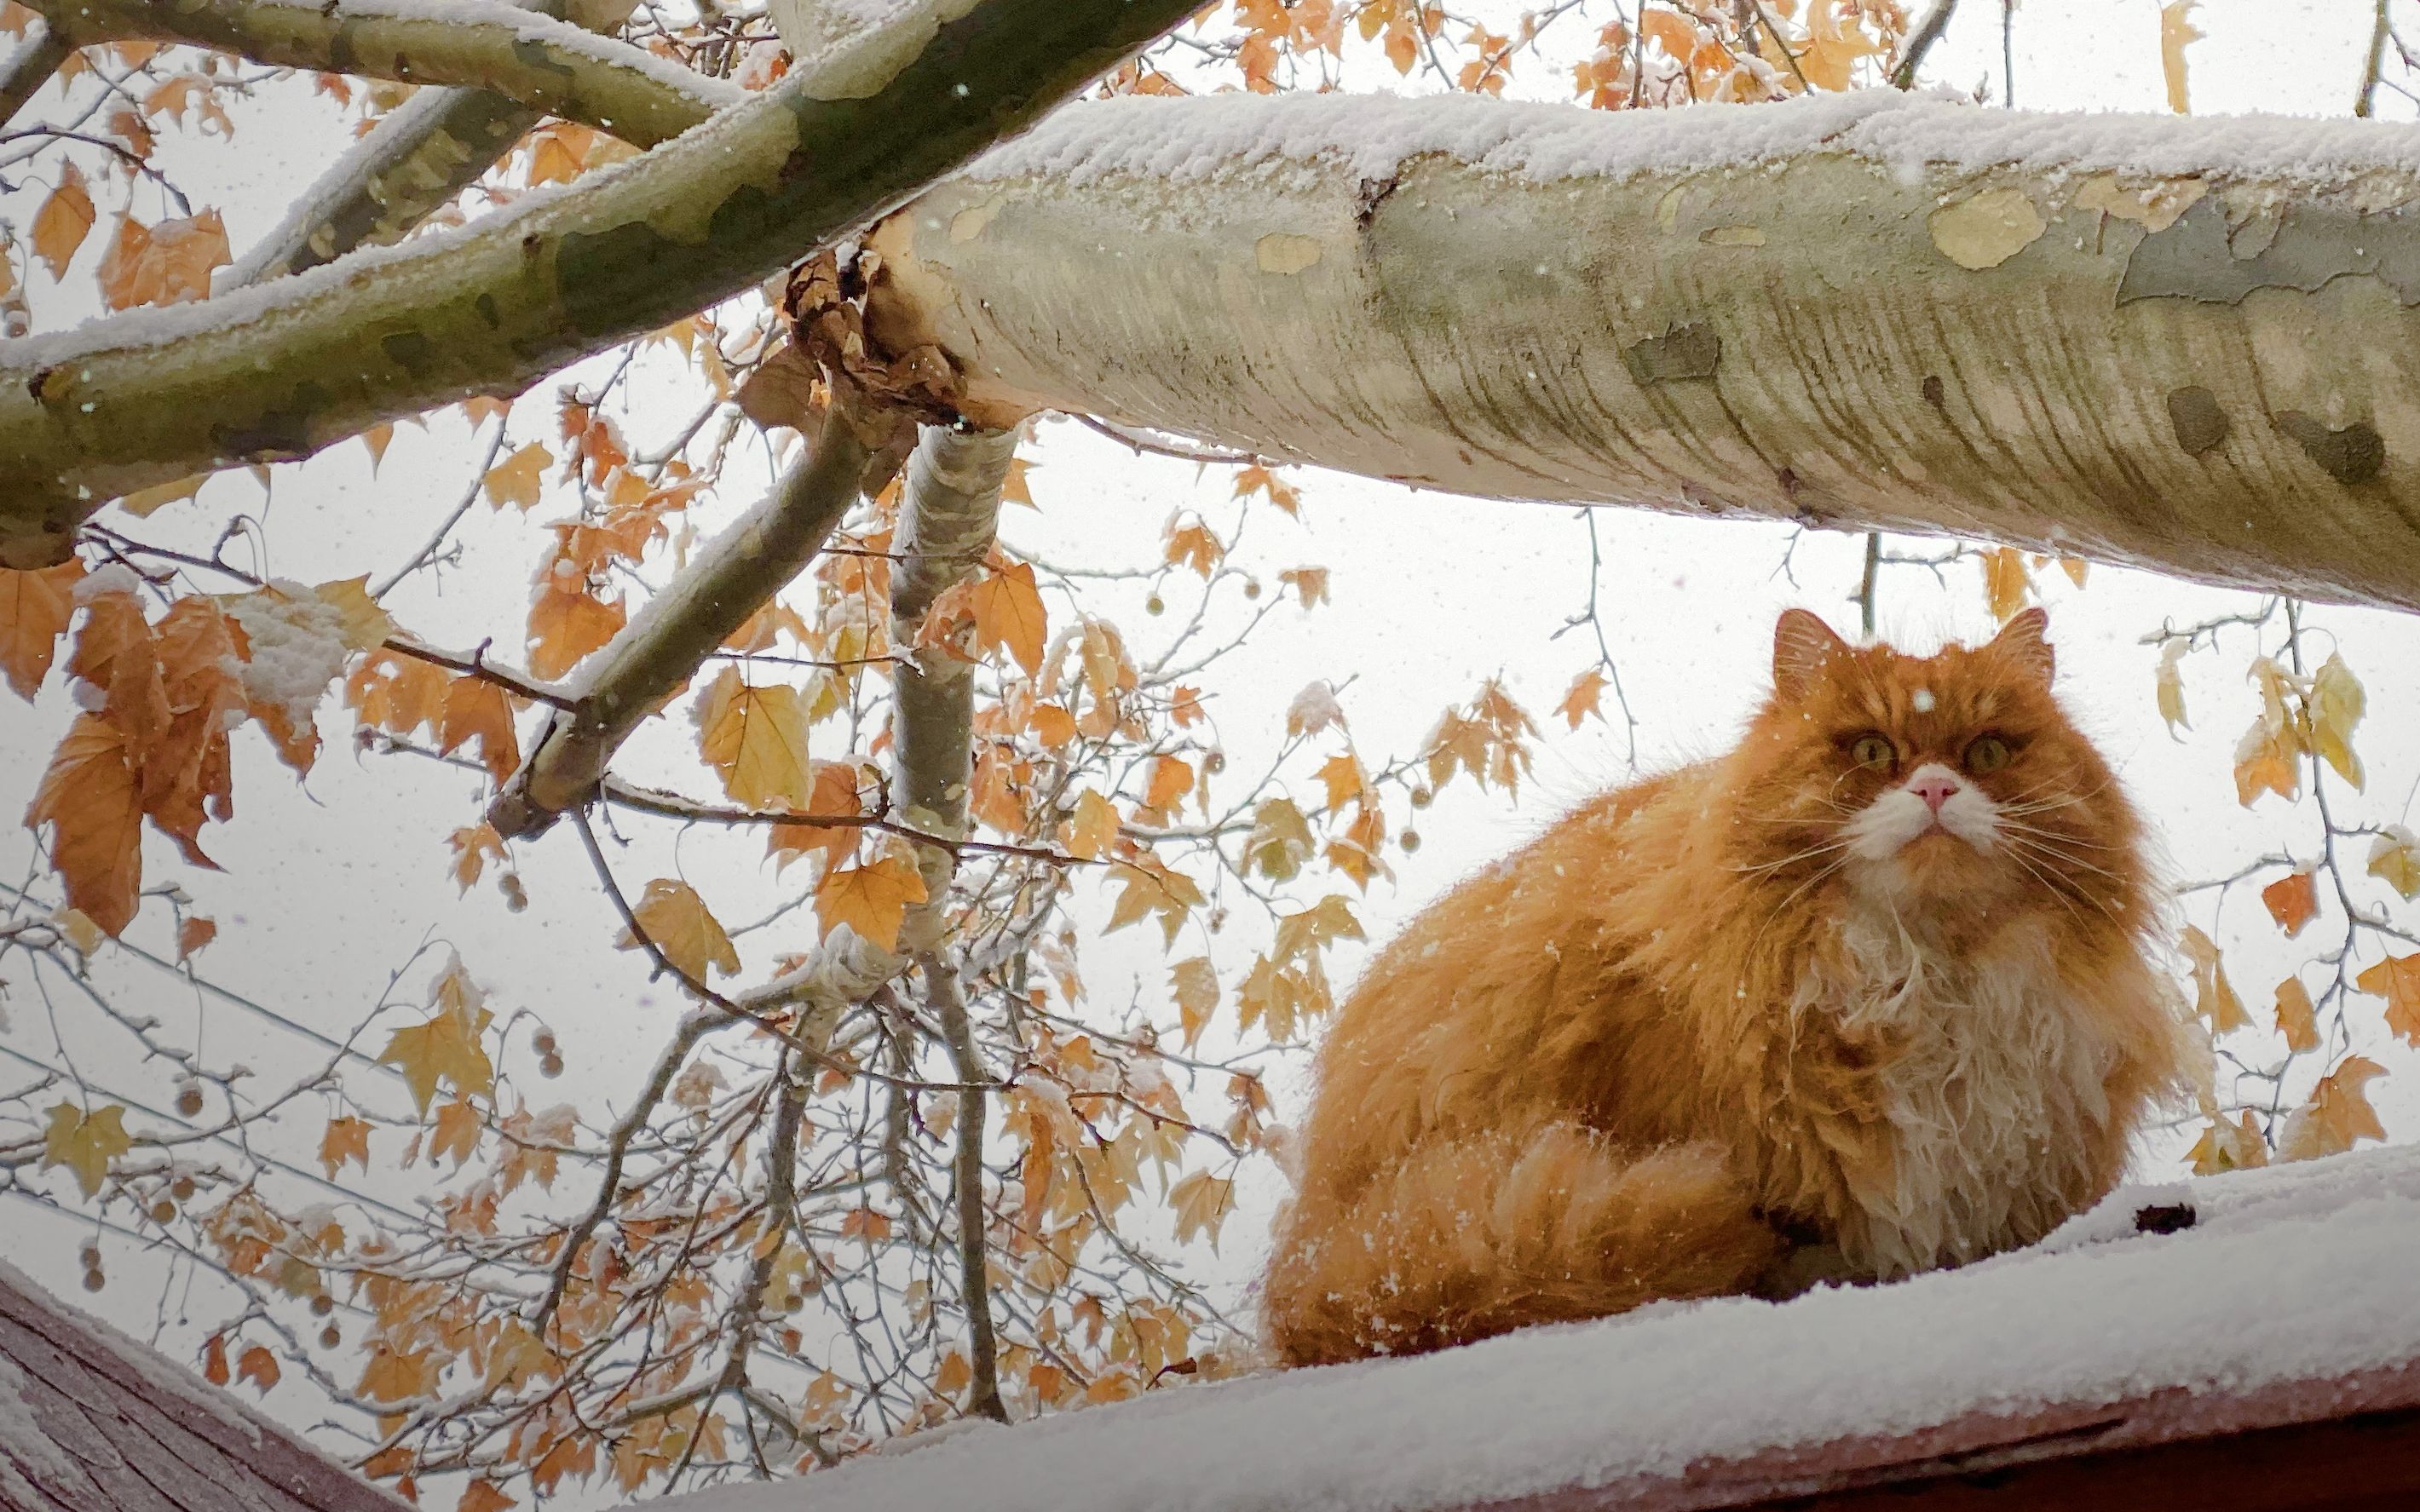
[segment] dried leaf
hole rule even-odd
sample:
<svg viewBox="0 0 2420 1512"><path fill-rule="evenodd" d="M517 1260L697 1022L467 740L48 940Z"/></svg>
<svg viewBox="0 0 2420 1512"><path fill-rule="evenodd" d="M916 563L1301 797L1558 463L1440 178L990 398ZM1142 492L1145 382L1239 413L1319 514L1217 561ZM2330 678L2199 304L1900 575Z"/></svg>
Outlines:
<svg viewBox="0 0 2420 1512"><path fill-rule="evenodd" d="M1069 854L1085 860L1097 859L1114 844L1120 825L1115 806L1095 790L1087 787L1078 797L1070 819L1061 826L1062 843Z"/></svg>
<svg viewBox="0 0 2420 1512"><path fill-rule="evenodd" d="M586 656L607 644L625 624L628 616L622 601L603 602L583 591L556 592L541 591L534 600L528 623L529 665L534 675L551 680L561 678Z"/></svg>
<svg viewBox="0 0 2420 1512"><path fill-rule="evenodd" d="M978 642L987 650L1006 650L1030 677L1039 672L1047 632L1047 617L1030 563L1019 563L991 571L967 586L967 600L974 622Z"/></svg>
<svg viewBox="0 0 2420 1512"><path fill-rule="evenodd" d="M2161 8L2160 21L2162 65L2168 106L2176 114L2190 114L2185 48L2205 35L2190 23L2189 14L2199 0L2168 0Z"/></svg>
<svg viewBox="0 0 2420 1512"><path fill-rule="evenodd" d="M2413 1044L2420 1045L2420 953L2383 959L2357 974L2353 983L2358 990L2386 998L2388 1005L2384 1017L2387 1027Z"/></svg>
<svg viewBox="0 0 2420 1512"><path fill-rule="evenodd" d="M2290 802L2299 797L2301 771L2298 748L2289 728L2282 732L2273 729L2265 720L2256 719L2238 745L2233 769L2240 803L2248 808L2262 792L2273 792Z"/></svg>
<svg viewBox="0 0 2420 1512"><path fill-rule="evenodd" d="M2366 1083L2384 1073L2384 1067L2361 1056L2350 1056L2316 1086L2309 1103L2289 1117L2280 1141L2279 1155L2284 1160L2304 1160L2345 1152L2362 1138L2383 1141L2386 1134L2366 1093Z"/></svg>
<svg viewBox="0 0 2420 1512"><path fill-rule="evenodd" d="M1244 844L1246 869L1258 869L1267 879L1281 883L1294 879L1316 844L1304 816L1293 802L1281 796L1262 801L1255 809L1253 825Z"/></svg>
<svg viewBox="0 0 2420 1512"><path fill-rule="evenodd" d="M1196 1234L1207 1233L1214 1253L1217 1249L1219 1229L1233 1204L1233 1181L1198 1170L1177 1182L1169 1194L1167 1201L1175 1213L1174 1237L1179 1243L1188 1242Z"/></svg>
<svg viewBox="0 0 2420 1512"><path fill-rule="evenodd" d="M414 1098L416 1107L424 1117L440 1082L452 1084L458 1098L492 1093L494 1072L482 1037L493 1017L457 960L440 979L432 1014L422 1023L393 1031L378 1060L398 1068Z"/></svg>
<svg viewBox="0 0 2420 1512"><path fill-rule="evenodd" d="M85 576L82 562L72 558L51 568L29 570L0 570L0 673L19 695L31 702L44 679L73 612L75 585Z"/></svg>
<svg viewBox="0 0 2420 1512"><path fill-rule="evenodd" d="M2384 881L2407 901L2420 896L2420 837L2402 825L2387 826L2373 839L2366 861L2366 872Z"/></svg>
<svg viewBox="0 0 2420 1512"><path fill-rule="evenodd" d="M2278 1031L2285 1037L2289 1052L2299 1054L2316 1050L2319 1045L2315 1018L2315 1006L2309 994L2298 978L2289 977L2279 982L2275 990L2275 1015Z"/></svg>
<svg viewBox="0 0 2420 1512"><path fill-rule="evenodd" d="M2180 935L2179 947L2194 965L2197 994L2195 1012L2206 1022L2213 1038L2251 1025L2251 1018L2227 980L2216 944L2195 926L2187 925Z"/></svg>
<svg viewBox="0 0 2420 1512"><path fill-rule="evenodd" d="M2190 644L2184 637L2173 637L2164 643L2159 663L2155 672L2155 696L2158 712L2173 734L2177 729L2191 729L2187 716L2180 662Z"/></svg>
<svg viewBox="0 0 2420 1512"><path fill-rule="evenodd" d="M90 1198L100 1195L110 1161L130 1149L132 1141L123 1126L124 1107L110 1103L88 1113L70 1102L62 1102L50 1107L44 1134L42 1168L63 1165L73 1171L84 1197Z"/></svg>
<svg viewBox="0 0 2420 1512"><path fill-rule="evenodd" d="M1330 727L1345 727L1346 721L1331 685L1325 681L1317 681L1306 686L1289 705L1286 716L1286 732L1291 736L1316 735Z"/></svg>
<svg viewBox="0 0 2420 1512"><path fill-rule="evenodd" d="M351 1160L366 1171L369 1165L369 1136L372 1127L366 1120L349 1117L332 1118L324 1132L318 1157L331 1179L347 1160Z"/></svg>
<svg viewBox="0 0 2420 1512"><path fill-rule="evenodd" d="M1586 717L1594 717L1602 720L1601 696L1608 682L1602 668L1589 668L1576 676L1556 712L1565 717L1569 729L1576 731Z"/></svg>
<svg viewBox="0 0 2420 1512"><path fill-rule="evenodd" d="M853 868L834 870L825 876L815 891L814 906L827 933L845 924L868 943L886 952L895 949L908 906L927 901L926 886L916 867L907 859L893 855Z"/></svg>
<svg viewBox="0 0 2420 1512"><path fill-rule="evenodd" d="M1144 856L1135 860L1114 862L1114 876L1122 888L1106 929L1112 932L1154 916L1158 918L1166 943L1171 945L1188 912L1205 901L1197 885L1187 875L1168 869L1152 856Z"/></svg>
<svg viewBox="0 0 2420 1512"><path fill-rule="evenodd" d="M141 878L140 828L143 810L133 751L127 733L103 715L80 714L59 744L25 816L27 825L52 825L51 863L64 883L68 902L111 936L118 935L136 912Z"/></svg>
<svg viewBox="0 0 2420 1512"><path fill-rule="evenodd" d="M45 198L34 216L31 239L35 250L50 269L54 280L63 278L69 265L94 225L97 215L81 172L72 162L64 165L59 185Z"/></svg>
<svg viewBox="0 0 2420 1512"><path fill-rule="evenodd" d="M533 441L517 449L505 459L488 470L482 479L483 489L491 506L500 509L509 504L525 513L539 501L542 471L552 462L552 455L545 445Z"/></svg>
<svg viewBox="0 0 2420 1512"><path fill-rule="evenodd" d="M2364 767L2350 742L2366 710L2366 691L2338 654L2333 654L2313 677L2307 699L2311 748L2358 790L2364 786Z"/></svg>
<svg viewBox="0 0 2420 1512"><path fill-rule="evenodd" d="M1983 553L1982 564L1987 603L1996 620L2005 623L2024 608L2033 582L2022 550L2012 548L1999 548Z"/></svg>
<svg viewBox="0 0 2420 1512"><path fill-rule="evenodd" d="M2230 1170L2262 1167L2269 1164L2268 1148L2251 1112L2246 1110L2236 1123L2214 1118L2188 1155L2196 1175L2212 1175Z"/></svg>
<svg viewBox="0 0 2420 1512"><path fill-rule="evenodd" d="M480 677L465 675L453 678L446 686L440 720L441 754L450 754L474 738L478 743L481 762L493 781L501 787L520 765L520 758L512 707L504 688Z"/></svg>
<svg viewBox="0 0 2420 1512"><path fill-rule="evenodd" d="M1171 994L1179 1013L1186 1048L1190 1051L1216 1011L1219 995L1219 986L1213 963L1204 955L1175 963L1171 968Z"/></svg>
<svg viewBox="0 0 2420 1512"><path fill-rule="evenodd" d="M721 670L696 709L701 755L720 773L726 792L738 803L752 809L805 810L809 804L808 711L798 687L783 685L750 687L734 668Z"/></svg>
<svg viewBox="0 0 2420 1512"><path fill-rule="evenodd" d="M238 1379L252 1382L263 1396L279 1382L281 1371L275 1358L266 1347L255 1346L246 1350L239 1360L236 1372Z"/></svg>
<svg viewBox="0 0 2420 1512"><path fill-rule="evenodd" d="M212 942L217 935L218 928L213 919L193 915L184 919L178 933L178 960L182 963Z"/></svg>
<svg viewBox="0 0 2420 1512"><path fill-rule="evenodd" d="M680 880L660 878L649 882L640 903L631 909L634 919L658 950L691 981L706 982L709 964L728 976L741 969L737 949L693 887ZM627 928L616 940L617 949L641 949L643 941Z"/></svg>
<svg viewBox="0 0 2420 1512"><path fill-rule="evenodd" d="M2264 887L2260 894L2263 903L2288 938L2296 935L2319 911L2313 873L2306 871L2297 871Z"/></svg>

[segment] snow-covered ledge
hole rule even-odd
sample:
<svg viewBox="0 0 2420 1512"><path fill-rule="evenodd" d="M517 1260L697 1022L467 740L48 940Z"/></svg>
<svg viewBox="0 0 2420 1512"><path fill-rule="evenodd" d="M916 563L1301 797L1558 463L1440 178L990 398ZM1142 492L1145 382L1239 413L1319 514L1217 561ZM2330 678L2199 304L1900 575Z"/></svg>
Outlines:
<svg viewBox="0 0 2420 1512"><path fill-rule="evenodd" d="M1655 1308L1599 1323L1534 1330L1448 1353L1187 1387L1011 1427L962 1427L789 1483L718 1490L655 1505L685 1512L887 1512L914 1507L982 1507L986 1512L1427 1512L1502 1504L1653 1512L1743 1504L1845 1485L2014 1467L2420 1405L2420 1149L2396 1149L2160 1187L2125 1189L2034 1249L1883 1288L1821 1290L1780 1304L1744 1299ZM2420 1469L2407 1443L2400 1474ZM2226 1496L2209 1505L2268 1504Z"/></svg>
<svg viewBox="0 0 2420 1512"><path fill-rule="evenodd" d="M970 417L997 426L1037 408L1079 411L1260 453L1481 497L1616 502L1980 536L2247 586L2420 607L2420 127L2368 121L2028 114L1874 90L1764 104L1627 113L1481 100L1303 96L1091 101L1068 107L886 223L876 330L895 351L937 343L966 375Z"/></svg>

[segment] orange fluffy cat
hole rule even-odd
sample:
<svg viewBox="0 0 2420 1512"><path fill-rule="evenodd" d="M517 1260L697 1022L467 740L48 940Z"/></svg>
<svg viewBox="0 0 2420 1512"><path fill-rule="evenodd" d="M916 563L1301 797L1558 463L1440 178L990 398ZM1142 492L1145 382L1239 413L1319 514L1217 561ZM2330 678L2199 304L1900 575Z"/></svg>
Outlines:
<svg viewBox="0 0 2420 1512"><path fill-rule="evenodd" d="M2140 1117L2179 1087L2186 1057L2174 993L2147 956L2156 914L2135 813L2051 695L2053 658L2039 609L2017 615L1991 643L1923 658L1847 644L1809 612L1784 613L1776 633L1773 694L1730 754L1601 796L1428 908L1377 958L1341 1011L1320 1056L1316 1097L1299 1141L1300 1194L1280 1219L1263 1296L1272 1344L1295 1365L1436 1349L1529 1324L1614 1314L1652 1300L1753 1291L1783 1295L1822 1279L1880 1279L1964 1261L2035 1240L2113 1187Z"/></svg>

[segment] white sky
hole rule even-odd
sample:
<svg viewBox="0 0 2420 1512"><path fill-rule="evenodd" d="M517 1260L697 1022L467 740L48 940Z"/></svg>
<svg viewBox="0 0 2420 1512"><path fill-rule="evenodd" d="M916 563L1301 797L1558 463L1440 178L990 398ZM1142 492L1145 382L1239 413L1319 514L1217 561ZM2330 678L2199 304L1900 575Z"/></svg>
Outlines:
<svg viewBox="0 0 2420 1512"><path fill-rule="evenodd" d="M443 837L477 816L478 786L466 775L407 758L354 758L333 698L321 713L331 748L301 788L251 735L238 739L237 821L205 837L225 872L180 878L224 935L200 963L209 976L328 1033L347 1033L406 966L399 1000L416 1006L446 947L457 948L503 1016L528 1010L559 1029L571 1071L559 1084L538 1084L521 1034L510 1064L536 1103L575 1100L594 1118L627 1095L679 1007L631 955L613 952L611 911L567 831L516 850L532 905L513 916L489 886L457 898ZM1354 679L1343 703L1365 759L1413 750L1440 709L1498 672L1543 724L1575 672L1593 659L1583 631L1553 639L1589 596L1586 527L1572 510L1415 494L1388 484L1304 474L1305 525L1260 515L1236 559L1275 573L1303 563L1332 568L1332 609L1281 611L1208 685L1233 779L1262 768L1292 696L1311 678ZM1763 684L1773 615L1802 603L1852 628L1860 539L1609 509L1599 513L1605 619L1636 714L1641 768L1661 767L1726 748ZM2172 741L2153 711L2151 630L2251 608L2254 597L2099 568L2080 593L2053 571L2044 581L2067 701L2154 818L2180 877L2222 874L2268 851L2311 855L2319 824L2311 807L2239 809L2228 772L2235 738L2257 709L2242 672L2255 649L2244 632L2186 663L2193 735ZM375 477L356 445L279 473L266 506L248 476L225 475L140 530L147 539L204 550L232 511L266 516L271 573L310 580L387 569L407 558L464 487L475 461L458 416L401 429ZM1011 544L1068 565L1152 561L1171 509L1194 506L1227 534L1226 477L1129 455L1069 424L1047 424L1031 452L1039 514L1014 513ZM2195 109L2343 115L2350 105L2370 7L2349 0L2207 0L2192 61ZM1628 771L1619 733L1595 724L1570 735L1555 720L1516 807L1458 782L1419 821L1425 843L1355 906L1381 940L1425 899ZM2152 0L2024 0L2016 16L2017 95L2028 108L2164 108ZM2405 616L2324 608L2313 613L2369 687L2368 790L2340 820L2398 822L2420 783L2420 627ZM238 252L276 220L290 191L344 145L332 111L293 104L271 122L242 116L235 148L163 135L163 157L180 179L224 208ZM406 625L442 644L517 643L546 505L526 522L480 506L464 522L465 569L414 579L389 603ZM784 898L755 841L635 825L620 872L628 889L680 868L731 925L762 917ZM0 965L9 1020L0 1049L52 1061L66 1053L96 1082L166 1106L164 1079L78 1025L87 1009L53 986L53 1013L18 959ZM290 1072L303 1064L290 1038L158 974L104 965L102 980L210 1055ZM2276 976L2340 928L2333 912L2287 947L2247 887L2192 913L2223 944L2246 1005L2263 1014ZM1977 565L1959 563L1941 584L1920 567L1889 570L1881 595L1885 635L1920 643L1989 633ZM221 1304L110 1240L113 1288L94 1303L140 1333L163 1317L171 1350L188 1351ZM56 677L36 712L0 701L0 814L20 813L70 708ZM1104 1012L1135 997L1165 1020L1165 961L1153 930L1089 940L1086 976ZM46 1284L75 1296L82 1229L11 1202L2 1251ZM1998 7L1971 0L1935 58L1937 77L2000 94ZM2420 1060L2392 1044L2372 1011L2356 1022L2356 1045L2395 1072L2373 1090L2396 1137L2420 1131ZM1188 1256L1204 1273L1241 1285L1256 1268L1277 1179L1259 1167L1219 1253ZM627 766L704 793L682 719L634 745ZM35 279L38 330L68 323L110 225L103 220L65 295ZM802 913L740 940L751 978L812 937ZM1147 652L1153 634L1136 592L1091 600ZM0 214L25 227L43 186L3 173ZM549 384L515 416L517 438L554 440ZM1250 937L1205 942L1231 984L1251 958ZM271 1404L307 1422L318 1411L291 1375ZM285 1152L307 1165L320 1124L305 1113ZM0 838L0 876L23 875L31 845ZM2180 1140L2168 1138L2145 1166L2169 1176ZM0 1054L0 1089L23 1084L22 1068ZM733 509L750 497L740 468L724 492ZM136 202L146 220L163 212L148 190ZM1279 1090L1299 1090L1299 1055Z"/></svg>

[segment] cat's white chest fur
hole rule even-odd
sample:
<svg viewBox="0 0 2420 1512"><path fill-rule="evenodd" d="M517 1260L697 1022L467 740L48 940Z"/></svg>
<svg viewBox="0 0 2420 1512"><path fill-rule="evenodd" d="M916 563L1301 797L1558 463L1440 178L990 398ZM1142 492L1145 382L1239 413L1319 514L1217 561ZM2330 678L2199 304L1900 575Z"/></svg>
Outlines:
<svg viewBox="0 0 2420 1512"><path fill-rule="evenodd" d="M1889 1172L1853 1170L1850 1193L1859 1211L1843 1224L1838 1242L1847 1261L1859 1272L1886 1277L1968 1260L2037 1238L2063 1219L2087 1162L2092 1137L2112 1116L2104 1088L2116 1053L2087 1008L2068 996L2052 964L2048 941L2036 932L2011 929L1981 959L1960 959L1929 945L1880 908L1854 912L1841 929L1847 969L1807 980L1798 1011L1832 1014L1848 1029L1880 1031L1905 1049L1878 1069L1894 1156Z"/></svg>

